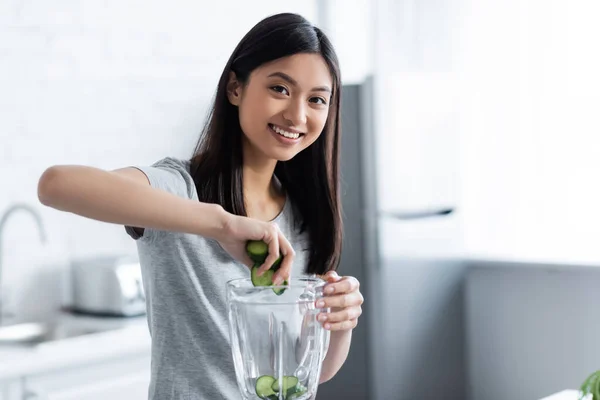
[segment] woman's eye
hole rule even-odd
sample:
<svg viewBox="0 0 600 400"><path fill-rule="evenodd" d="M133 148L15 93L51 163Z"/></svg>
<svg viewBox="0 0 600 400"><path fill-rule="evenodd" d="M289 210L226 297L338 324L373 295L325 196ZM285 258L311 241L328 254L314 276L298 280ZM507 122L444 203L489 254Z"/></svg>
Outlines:
<svg viewBox="0 0 600 400"><path fill-rule="evenodd" d="M327 104L326 100L320 97L314 97L310 99L310 103L311 102L319 104L325 105Z"/></svg>
<svg viewBox="0 0 600 400"><path fill-rule="evenodd" d="M279 93L286 94L286 95L289 94L289 93L286 88L280 85L276 85L276 86L271 87L271 89Z"/></svg>

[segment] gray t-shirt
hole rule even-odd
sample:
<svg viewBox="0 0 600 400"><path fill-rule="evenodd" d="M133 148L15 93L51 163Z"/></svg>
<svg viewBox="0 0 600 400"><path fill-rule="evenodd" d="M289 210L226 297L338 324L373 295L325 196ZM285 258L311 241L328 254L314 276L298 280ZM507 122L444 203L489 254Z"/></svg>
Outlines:
<svg viewBox="0 0 600 400"><path fill-rule="evenodd" d="M164 231L147 228L141 237L136 229L126 226L126 232L136 240L142 271L143 283L146 296L149 330L152 338L151 365L151 381L149 389L149 400L169 400L240 399L236 378L230 344L226 296L226 282L232 279L250 277L249 268L235 260L214 240L192 234ZM147 176L152 187L189 199L198 200L198 195L189 168L189 161L167 157L150 166L136 166ZM308 255L306 251L307 243L305 234L299 235L292 205L288 197L282 211L274 220L291 243L296 253L292 276L304 275Z"/></svg>

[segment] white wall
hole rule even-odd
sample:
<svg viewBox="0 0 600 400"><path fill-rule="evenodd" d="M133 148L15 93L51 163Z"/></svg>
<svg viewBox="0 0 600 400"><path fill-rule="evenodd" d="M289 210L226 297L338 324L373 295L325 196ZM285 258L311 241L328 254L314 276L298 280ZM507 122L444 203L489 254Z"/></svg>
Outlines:
<svg viewBox="0 0 600 400"><path fill-rule="evenodd" d="M188 157L204 122L206 108L213 93L221 70L234 47L248 29L266 15L284 11L299 12L313 22L317 20L316 2L269 0L246 2L181 1L177 2L127 0L123 1L63 0L54 2L7 0L0 2L0 173L0 213L15 201L33 204L41 211L50 240L45 246L39 245L33 221L23 213L15 214L8 222L4 236L3 278L2 287L9 290L15 307L29 315L44 314L60 304L61 275L71 258L106 253L135 251L134 242L126 236L122 227L100 223L45 208L37 200L37 180L44 169L53 164L86 164L104 168L114 168L135 164L147 164L168 155Z"/></svg>
<svg viewBox="0 0 600 400"><path fill-rule="evenodd" d="M317 0L318 8L319 25L332 42L337 53L341 69L342 79L345 84L357 84L363 82L366 77L373 74L375 70L375 56L376 46L374 46L375 34L375 2L366 0Z"/></svg>
<svg viewBox="0 0 600 400"><path fill-rule="evenodd" d="M465 248L470 255L483 257L558 263L600 263L600 247L596 244L600 232L600 190L596 184L600 170L600 121L597 116L600 105L600 57L597 51L589 51L597 46L600 29L596 21L600 12L600 3L592 0L561 1L555 0L518 0L496 1L464 0L460 28L460 68L464 90L462 115L463 133L462 149L463 195L465 214Z"/></svg>

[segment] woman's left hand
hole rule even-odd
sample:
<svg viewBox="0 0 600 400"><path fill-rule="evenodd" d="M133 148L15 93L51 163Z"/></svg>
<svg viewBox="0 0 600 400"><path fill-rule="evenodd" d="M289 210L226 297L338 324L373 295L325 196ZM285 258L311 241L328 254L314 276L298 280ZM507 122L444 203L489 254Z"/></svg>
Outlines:
<svg viewBox="0 0 600 400"><path fill-rule="evenodd" d="M357 325L358 319L362 312L363 297L359 290L360 283L356 278L349 276L340 277L335 271L328 271L322 278L328 282L324 287L324 297L318 300L316 304L316 308L331 308L331 312L327 313L320 313L317 317L319 321L323 324L324 328L333 331L353 330Z"/></svg>

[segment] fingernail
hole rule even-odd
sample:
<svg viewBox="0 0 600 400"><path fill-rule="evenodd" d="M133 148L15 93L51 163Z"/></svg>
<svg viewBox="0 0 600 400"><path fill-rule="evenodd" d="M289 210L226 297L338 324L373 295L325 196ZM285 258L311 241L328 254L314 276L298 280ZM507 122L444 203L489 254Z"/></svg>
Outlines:
<svg viewBox="0 0 600 400"><path fill-rule="evenodd" d="M326 293L330 294L334 292L334 287L330 286L325 288L325 293Z"/></svg>
<svg viewBox="0 0 600 400"><path fill-rule="evenodd" d="M327 320L327 316L323 314L321 314L318 316L318 320L321 321L325 321Z"/></svg>
<svg viewBox="0 0 600 400"><path fill-rule="evenodd" d="M325 304L323 300L319 300L318 302L317 300L316 306L320 308L324 307Z"/></svg>
<svg viewBox="0 0 600 400"><path fill-rule="evenodd" d="M326 329L330 329L331 325L329 323L325 323L327 324L324 324L324 328Z"/></svg>

